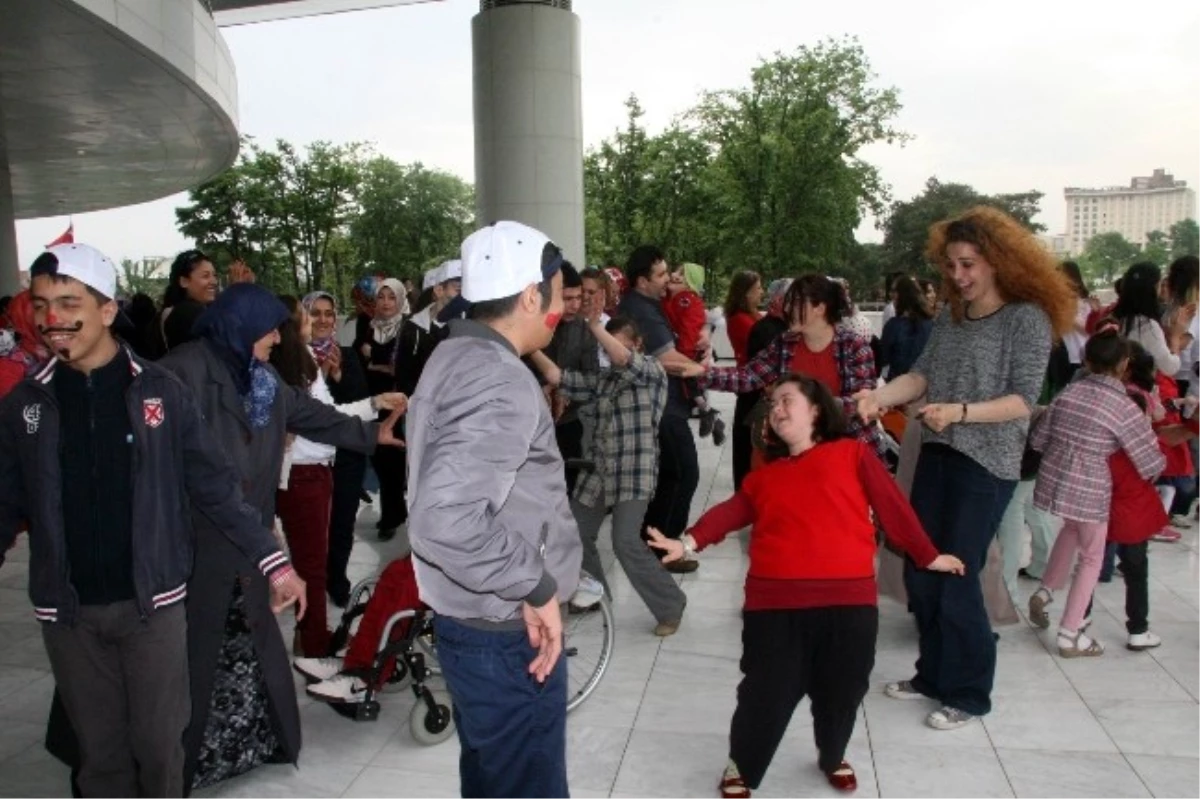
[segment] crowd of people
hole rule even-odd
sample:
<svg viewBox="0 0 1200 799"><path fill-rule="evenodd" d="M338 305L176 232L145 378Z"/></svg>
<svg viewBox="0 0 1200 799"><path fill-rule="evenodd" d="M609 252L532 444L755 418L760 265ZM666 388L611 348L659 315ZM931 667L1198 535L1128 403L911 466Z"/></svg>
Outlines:
<svg viewBox="0 0 1200 799"><path fill-rule="evenodd" d="M1148 541L1175 542L1194 511L1197 401L1196 258L1131 266L1116 285L1117 302L1102 307L1071 263L1058 264L1019 223L993 208L976 208L932 227L926 253L937 283L894 272L878 335L842 280L815 273L767 282L751 270L732 274L718 315L706 309L704 268L671 262L657 246L637 247L622 267L576 269L541 231L502 221L469 235L458 254L411 283L371 274L356 284L349 314L330 292L276 297L238 263L223 278L202 251L180 253L160 304L145 296L118 303L114 264L87 244L53 245L31 265L31 287L7 302L0 329L0 557L23 530L30 537L30 593L57 685L46 744L71 766L78 795L180 795L271 762L297 762L302 739L292 668L308 678L311 697L343 705L360 701L371 653L359 638L345 654L334 651L326 603L345 608L351 591L347 571L360 504L378 501L380 541L405 528L412 552L386 568L364 624L375 634L388 609L432 608L438 660L454 703L463 796L567 795L563 614L593 613L611 585L596 539L610 515L613 554L655 623L645 634L673 636L686 621L687 592L676 576L702 568L697 552L749 527L741 671L720 795L746 798L760 785L799 701L811 698L818 767L839 791L858 787L846 750L873 670L886 558L902 553L903 595L920 637L913 676L885 684L890 698L934 700L927 725L954 731L990 713L997 655L988 586L1015 602L1019 578L1037 579L1026 618L1043 629L1065 590L1054 646L1063 658L1102 656L1105 644L1088 634L1093 590L1119 568L1126 584L1127 647L1138 652L1162 644L1149 627ZM721 443L731 436L734 494L693 520L699 474L696 435ZM711 332L725 324L735 363L715 363ZM738 394L729 427L708 399L714 390ZM272 615L290 607L297 618L290 654ZM1032 532L1032 562L1022 563L1026 528ZM997 546L1003 567L987 571Z"/></svg>

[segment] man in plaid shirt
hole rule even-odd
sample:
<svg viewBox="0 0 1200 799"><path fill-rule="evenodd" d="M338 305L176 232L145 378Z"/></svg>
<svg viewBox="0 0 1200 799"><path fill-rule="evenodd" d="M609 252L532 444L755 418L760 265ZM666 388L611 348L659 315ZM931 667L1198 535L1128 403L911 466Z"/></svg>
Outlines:
<svg viewBox="0 0 1200 799"><path fill-rule="evenodd" d="M578 403L580 417L592 434L587 454L596 467L578 476L571 503L583 544L583 569L608 589L596 545L599 528L611 508L613 549L629 580L658 622L655 633L663 637L678 630L687 597L640 537L642 522L656 487L658 467L658 431L667 401L667 374L660 362L641 353L642 342L635 323L627 317L616 316L605 325L597 312L589 310L588 327L611 359L612 367L595 374L559 368L540 352L531 357L547 381L572 403ZM580 610L579 603L572 602L572 610Z"/></svg>

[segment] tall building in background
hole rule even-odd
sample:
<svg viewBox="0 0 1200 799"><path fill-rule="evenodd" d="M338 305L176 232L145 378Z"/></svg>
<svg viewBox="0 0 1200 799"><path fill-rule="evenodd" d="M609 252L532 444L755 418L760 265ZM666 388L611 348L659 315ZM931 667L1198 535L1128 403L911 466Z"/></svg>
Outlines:
<svg viewBox="0 0 1200 799"><path fill-rule="evenodd" d="M1147 233L1158 230L1166 233L1175 222L1196 218L1196 193L1183 181L1178 181L1163 169L1155 169L1151 176L1131 178L1129 187L1088 188L1067 187L1064 191L1067 207L1066 243L1071 253L1082 253L1090 239L1101 233L1118 232L1126 239L1140 246L1145 244Z"/></svg>

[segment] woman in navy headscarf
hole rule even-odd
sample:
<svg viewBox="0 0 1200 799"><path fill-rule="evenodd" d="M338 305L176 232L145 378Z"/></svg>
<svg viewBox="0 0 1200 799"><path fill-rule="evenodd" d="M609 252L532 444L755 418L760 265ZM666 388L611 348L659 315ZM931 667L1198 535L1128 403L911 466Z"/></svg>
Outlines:
<svg viewBox="0 0 1200 799"><path fill-rule="evenodd" d="M268 599L271 589L262 573L200 515L193 515L196 559L188 597L189 650L193 712L184 747L187 755L185 783L195 789L243 773L265 762L296 762L300 745L299 716L287 652ZM245 500L266 526L274 527L276 493L288 432L311 440L368 453L378 444L397 444L391 432L398 412L381 424L349 417L283 381L266 360L279 338L278 328L289 316L285 305L266 289L249 283L234 285L222 292L195 323L196 340L176 348L161 362L193 389L208 425L242 477Z"/></svg>

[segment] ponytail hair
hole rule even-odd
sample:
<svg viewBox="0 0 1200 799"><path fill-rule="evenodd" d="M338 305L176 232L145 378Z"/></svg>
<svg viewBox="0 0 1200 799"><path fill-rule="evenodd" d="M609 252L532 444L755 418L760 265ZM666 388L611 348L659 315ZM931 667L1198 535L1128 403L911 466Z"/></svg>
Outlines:
<svg viewBox="0 0 1200 799"><path fill-rule="evenodd" d="M1119 322L1111 318L1106 318L1098 323L1094 334L1088 339L1084 352L1084 359L1089 371L1095 374L1124 377L1116 374L1118 366L1130 357L1131 351L1130 344L1121 334Z"/></svg>

